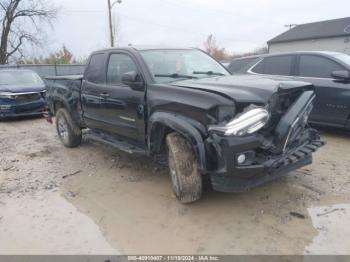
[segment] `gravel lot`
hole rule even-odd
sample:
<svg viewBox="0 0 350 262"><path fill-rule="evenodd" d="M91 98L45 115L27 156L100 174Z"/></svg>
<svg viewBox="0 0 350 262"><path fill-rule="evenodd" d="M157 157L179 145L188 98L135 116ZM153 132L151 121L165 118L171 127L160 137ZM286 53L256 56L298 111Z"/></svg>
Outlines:
<svg viewBox="0 0 350 262"><path fill-rule="evenodd" d="M204 254L350 254L350 135L329 130L322 132L322 136L329 143L315 154L314 164L292 173L285 178L242 194L226 194L214 192L208 189L201 201L190 205L183 205L177 202L171 191L170 180L165 170L148 158L129 155L106 146L86 141L78 148L68 150L62 146L56 134L54 126L41 119L28 119L0 123L0 254L189 254L193 253Z"/></svg>

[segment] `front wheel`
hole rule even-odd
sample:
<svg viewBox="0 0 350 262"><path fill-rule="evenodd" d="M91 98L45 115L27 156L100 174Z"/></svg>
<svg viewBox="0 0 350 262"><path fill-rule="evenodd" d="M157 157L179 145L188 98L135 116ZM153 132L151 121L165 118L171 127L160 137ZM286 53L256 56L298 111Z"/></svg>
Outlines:
<svg viewBox="0 0 350 262"><path fill-rule="evenodd" d="M198 170L198 166L196 158L190 143L182 136L177 133L171 133L166 137L166 141L168 152L168 158L169 170L171 178L173 190L177 198L183 203L190 203L196 201L200 199L202 195L202 176Z"/></svg>
<svg viewBox="0 0 350 262"><path fill-rule="evenodd" d="M81 143L82 137L82 132L80 127L75 123L74 122L71 117L67 110L63 108L61 108L57 111L56 116L56 122L55 120L57 132L60 139L64 146L71 148L76 147Z"/></svg>

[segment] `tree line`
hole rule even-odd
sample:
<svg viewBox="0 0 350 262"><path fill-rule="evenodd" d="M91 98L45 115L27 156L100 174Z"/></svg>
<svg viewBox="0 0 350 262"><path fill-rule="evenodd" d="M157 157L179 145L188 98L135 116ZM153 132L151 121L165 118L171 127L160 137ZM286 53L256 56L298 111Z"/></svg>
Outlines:
<svg viewBox="0 0 350 262"><path fill-rule="evenodd" d="M1 29L0 50L0 64L5 64L11 61L14 57L17 59L21 59L25 57L24 50L24 46L39 46L43 41L44 34L42 30L44 26L52 26L52 20L57 16L58 9L47 1L45 0L0 0L0 25Z"/></svg>
<svg viewBox="0 0 350 262"><path fill-rule="evenodd" d="M81 63L85 60L77 60L64 44L60 51L52 53L45 57L40 56L33 58L28 57L25 52L26 48L31 47L41 47L45 41L45 34L44 29L48 27L53 27L53 22L57 16L59 8L48 1L50 0L0 0L0 30L1 34L0 41L0 64L14 63L23 64L60 64ZM238 55L229 53L225 48L218 45L213 34L209 35L204 43L204 50L218 60L227 60L236 58L242 56L265 53L267 52L267 48L263 47L248 53Z"/></svg>
<svg viewBox="0 0 350 262"><path fill-rule="evenodd" d="M268 49L267 46L264 46L256 49L250 52L235 54L228 52L225 47L220 47L217 43L216 39L213 34L212 34L208 36L206 40L203 44L204 46L204 50L209 54L216 59L220 61L237 59L238 58L248 56L257 55L261 54L268 53Z"/></svg>

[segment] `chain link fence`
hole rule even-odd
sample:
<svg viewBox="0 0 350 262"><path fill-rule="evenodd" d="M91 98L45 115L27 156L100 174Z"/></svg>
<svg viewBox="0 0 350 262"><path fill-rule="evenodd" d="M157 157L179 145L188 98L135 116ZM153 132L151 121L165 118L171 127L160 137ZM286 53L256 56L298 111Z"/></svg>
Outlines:
<svg viewBox="0 0 350 262"><path fill-rule="evenodd" d="M79 64L72 64L68 65L62 64L36 64L34 65L30 64L25 64L23 65L0 65L0 70L5 69L21 69L32 70L39 74L41 77L52 76L72 75L76 75L83 74L85 67L85 65Z"/></svg>

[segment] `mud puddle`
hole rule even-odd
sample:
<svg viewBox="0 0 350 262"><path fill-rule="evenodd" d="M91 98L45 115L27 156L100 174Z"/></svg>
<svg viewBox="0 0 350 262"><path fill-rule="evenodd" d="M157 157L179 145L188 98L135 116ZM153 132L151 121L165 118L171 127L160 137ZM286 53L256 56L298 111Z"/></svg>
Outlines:
<svg viewBox="0 0 350 262"><path fill-rule="evenodd" d="M87 216L76 211L76 208L57 193L50 192L37 197L31 196L17 199L2 197L0 204L0 254L23 254L27 255L58 254L118 254L118 251L114 248L106 241L97 225Z"/></svg>
<svg viewBox="0 0 350 262"><path fill-rule="evenodd" d="M318 235L314 238L311 244L306 247L306 254L326 254L324 255L331 254L343 255L350 254L350 229L349 225L350 217L350 203L344 204L338 204L325 206L313 207L308 208L308 211L312 219L313 226L319 231Z"/></svg>
<svg viewBox="0 0 350 262"><path fill-rule="evenodd" d="M307 215L307 207L305 203L318 196L305 194L301 188L291 185L285 180L274 183L253 191L242 194L223 194L207 190L202 201L189 205L184 205L177 202L171 191L169 178L164 175L159 175L151 180L133 183L123 182L116 183L117 173L111 176L101 175L87 177L83 175L73 177L64 185L62 193L75 190L76 197L69 199L80 211L88 215L98 224L109 243L119 248L123 254L135 253L150 254L154 253L171 254L197 253L204 254L300 254L317 234L310 218L301 219L290 215L291 211Z"/></svg>

